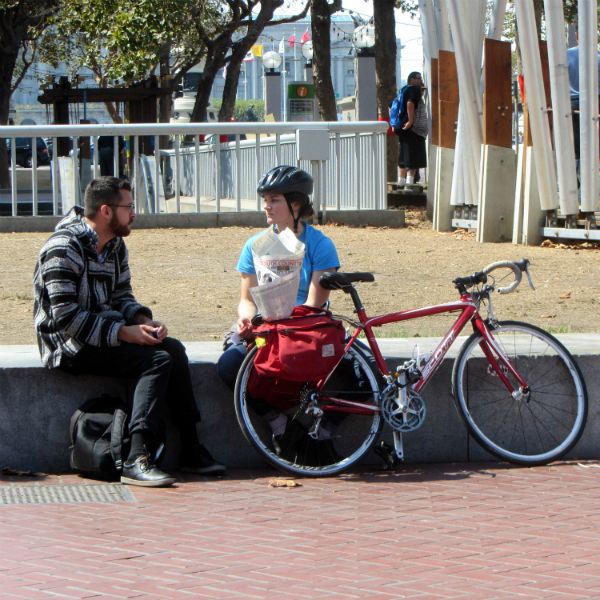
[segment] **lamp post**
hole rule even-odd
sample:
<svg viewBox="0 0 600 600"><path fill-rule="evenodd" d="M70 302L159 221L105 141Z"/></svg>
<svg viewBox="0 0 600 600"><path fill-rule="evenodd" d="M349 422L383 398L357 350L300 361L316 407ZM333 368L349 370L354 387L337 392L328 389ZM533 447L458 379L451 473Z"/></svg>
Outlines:
<svg viewBox="0 0 600 600"><path fill-rule="evenodd" d="M307 83L313 83L312 65L313 53L313 44L311 39L302 44L301 52L306 61L304 68L304 78Z"/></svg>
<svg viewBox="0 0 600 600"><path fill-rule="evenodd" d="M373 24L369 24L358 26L354 31L352 37L352 42L356 50L355 69L356 99L356 120L360 121L377 119L375 64L374 48L375 44L375 29Z"/></svg>
<svg viewBox="0 0 600 600"><path fill-rule="evenodd" d="M265 71L264 84L265 116L271 114L275 121L281 121L281 102L282 98L281 89L281 72L277 70L280 66L282 62L282 58L279 53L273 51L265 52L262 58Z"/></svg>

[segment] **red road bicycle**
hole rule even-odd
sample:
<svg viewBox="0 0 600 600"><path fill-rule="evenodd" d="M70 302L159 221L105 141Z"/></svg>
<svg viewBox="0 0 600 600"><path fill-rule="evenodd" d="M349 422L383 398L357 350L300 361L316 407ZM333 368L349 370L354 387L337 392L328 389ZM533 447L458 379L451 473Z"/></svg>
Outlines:
<svg viewBox="0 0 600 600"><path fill-rule="evenodd" d="M473 331L460 350L453 365L451 387L456 406L469 432L480 445L498 458L521 465L539 465L558 459L571 449L581 436L586 422L588 401L586 386L579 367L570 353L554 336L533 325L516 321L497 321L493 311L492 292L509 293L515 290L525 273L532 289L528 260L494 262L479 272L452 280L460 296L459 300L438 305L369 317L353 283L375 281L371 273L328 272L321 277L321 286L331 290L342 290L351 296L358 320L338 316L354 328L346 344L343 356L332 371L315 386L304 385L287 412L287 448L276 442L262 412L246 391L257 348L249 352L239 372L235 390L235 409L242 432L254 448L277 468L296 475L321 476L339 473L359 461L375 443L385 422L392 428L394 444L387 458L403 459L402 434L419 429L426 417L426 405L422 392L460 333L470 322ZM429 356L414 356L390 371L380 351L374 329L384 325L444 313L459 313L450 329ZM515 278L505 287L497 286L510 274ZM496 270L504 270L502 279L491 275ZM487 318L480 315L481 306L487 306ZM363 332L367 345L358 339Z"/></svg>

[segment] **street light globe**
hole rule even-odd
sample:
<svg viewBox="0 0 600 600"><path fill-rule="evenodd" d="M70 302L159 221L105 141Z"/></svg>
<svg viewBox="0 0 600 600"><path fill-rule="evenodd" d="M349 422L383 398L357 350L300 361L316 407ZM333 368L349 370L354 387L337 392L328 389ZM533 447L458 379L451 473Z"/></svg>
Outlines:
<svg viewBox="0 0 600 600"><path fill-rule="evenodd" d="M278 52L274 51L269 51L264 53L262 58L264 67L267 69L273 70L279 68L282 62L282 58Z"/></svg>
<svg viewBox="0 0 600 600"><path fill-rule="evenodd" d="M301 50L303 57L307 60L305 61L311 62L313 58L313 44L312 40L308 40L302 45Z"/></svg>
<svg viewBox="0 0 600 600"><path fill-rule="evenodd" d="M373 24L368 24L357 27L354 31L352 37L352 42L355 47L360 50L371 48L375 46L375 28Z"/></svg>

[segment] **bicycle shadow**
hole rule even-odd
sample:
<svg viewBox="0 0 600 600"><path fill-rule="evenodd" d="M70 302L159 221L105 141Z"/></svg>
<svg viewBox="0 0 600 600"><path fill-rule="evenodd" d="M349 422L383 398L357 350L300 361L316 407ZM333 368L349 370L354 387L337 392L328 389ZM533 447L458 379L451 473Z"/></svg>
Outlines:
<svg viewBox="0 0 600 600"><path fill-rule="evenodd" d="M519 468L499 463L429 463L425 464L403 464L394 469L388 469L383 466L371 465L360 465L348 471L333 476L317 478L297 476L277 470L268 466L257 468L239 468L229 469L226 475L217 479L223 481L260 481L274 479L291 479L301 482L322 481L335 479L350 483L405 483L445 481L455 481L478 477L495 478L500 470ZM209 479L207 476L178 473L182 482L191 482Z"/></svg>
<svg viewBox="0 0 600 600"><path fill-rule="evenodd" d="M363 467L340 474L338 478L351 482L378 483L409 483L444 481L455 481L478 477L496 478L498 470L512 467L500 464L490 463L466 464L462 463L429 463L425 464L403 464L393 468L367 468Z"/></svg>

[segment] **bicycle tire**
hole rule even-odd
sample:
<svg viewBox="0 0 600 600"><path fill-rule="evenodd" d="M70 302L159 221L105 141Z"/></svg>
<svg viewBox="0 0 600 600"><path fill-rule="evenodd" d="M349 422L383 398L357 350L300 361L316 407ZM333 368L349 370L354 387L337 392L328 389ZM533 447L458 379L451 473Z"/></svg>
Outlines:
<svg viewBox="0 0 600 600"><path fill-rule="evenodd" d="M295 430L295 439L293 446L283 451L274 445L271 429L265 419L253 406L254 402L247 391L249 378L257 349L253 348L247 355L239 371L234 392L235 411L240 428L245 438L269 464L284 472L300 476L318 477L338 474L359 461L369 450L381 432L383 421L379 410L368 414L340 413L325 410L324 429L330 430L330 440L314 441L307 435L315 419L301 411L299 401L289 409L281 411L288 417L286 432ZM356 343L351 346L340 364L318 396L320 405L326 406L327 399L334 391L337 398L359 398L363 401L378 405L379 389L379 375L372 365L374 361L371 355L364 350L361 344ZM343 375L349 367L353 370L354 382L345 381L344 386L348 389L340 389L340 379L350 380Z"/></svg>
<svg viewBox="0 0 600 600"><path fill-rule="evenodd" d="M485 449L499 458L517 464L530 466L546 464L563 456L577 443L584 429L587 417L588 401L586 385L577 363L561 342L541 328L517 321L503 321L494 326L491 334L504 350L515 368L526 381L530 391L529 397L523 399L513 398L501 381L479 346L483 339L480 333L473 333L463 345L455 361L452 376L452 391L459 411L472 437Z"/></svg>

